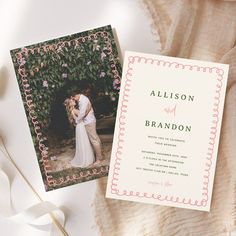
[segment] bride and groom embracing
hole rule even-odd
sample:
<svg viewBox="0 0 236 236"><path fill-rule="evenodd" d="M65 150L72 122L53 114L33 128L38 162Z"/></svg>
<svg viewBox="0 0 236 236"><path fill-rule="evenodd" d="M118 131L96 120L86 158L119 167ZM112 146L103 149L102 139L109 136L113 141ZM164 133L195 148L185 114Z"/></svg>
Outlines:
<svg viewBox="0 0 236 236"><path fill-rule="evenodd" d="M97 164L101 162L102 158L102 153L101 142L96 130L96 120L93 108L90 101L88 97L80 93L79 93L65 100L64 104L66 107L67 112L70 123L75 126L76 144L76 150L75 155L70 164L75 167L79 167L83 168L88 166L92 164Z"/></svg>

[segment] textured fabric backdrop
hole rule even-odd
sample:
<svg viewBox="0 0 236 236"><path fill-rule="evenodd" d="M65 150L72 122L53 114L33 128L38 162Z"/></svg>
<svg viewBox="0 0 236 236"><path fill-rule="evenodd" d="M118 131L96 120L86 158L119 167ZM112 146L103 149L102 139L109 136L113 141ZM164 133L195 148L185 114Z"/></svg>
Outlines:
<svg viewBox="0 0 236 236"><path fill-rule="evenodd" d="M146 7L153 22L153 27L159 35L161 44L161 54L186 58L199 59L230 64L230 70L224 112L217 166L213 194L211 209L210 213L183 209L107 199L105 198L106 184L107 178L103 178L98 181L96 197L94 204L94 208L98 227L102 236L187 236L225 236L234 235L236 231L236 49L235 45L236 39L236 1L196 0L143 0Z"/></svg>

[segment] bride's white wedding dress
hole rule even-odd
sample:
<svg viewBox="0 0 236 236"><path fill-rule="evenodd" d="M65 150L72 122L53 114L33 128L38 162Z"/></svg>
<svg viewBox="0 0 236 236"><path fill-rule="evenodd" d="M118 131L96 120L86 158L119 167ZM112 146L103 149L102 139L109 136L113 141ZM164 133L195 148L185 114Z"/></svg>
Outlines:
<svg viewBox="0 0 236 236"><path fill-rule="evenodd" d="M71 162L72 166L76 167L80 167L82 168L86 167L90 165L94 162L95 159L93 150L86 131L85 126L83 122L79 122L76 126L76 150L75 155Z"/></svg>

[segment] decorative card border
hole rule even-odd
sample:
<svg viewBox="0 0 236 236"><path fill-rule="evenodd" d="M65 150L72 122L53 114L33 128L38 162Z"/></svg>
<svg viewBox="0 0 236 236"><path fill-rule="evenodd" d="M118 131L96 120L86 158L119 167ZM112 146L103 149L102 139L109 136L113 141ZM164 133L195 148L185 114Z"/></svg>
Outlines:
<svg viewBox="0 0 236 236"><path fill-rule="evenodd" d="M33 125L38 144L38 149L40 153L40 157L38 157L38 161L41 162L44 172L46 181L45 186L46 190L51 187L56 188L63 187L63 186L77 183L79 180L89 176L95 177L103 173L103 174L108 173L109 167L105 166L106 167L101 166L98 171L96 169L81 171L79 175L75 174L65 176L55 179L50 173L51 168L49 164L48 147L43 143L46 138L41 131L40 123L36 115L33 102L33 97L28 79L28 74L26 70L25 65L30 54L34 54L47 53L51 52L58 53L65 47L72 47L78 46L83 43L89 40L94 40L100 37L105 41L107 49L106 53L109 57L110 66L115 79L121 79L118 71L113 53L112 46L112 41L109 36L108 32L102 30L97 32L89 33L85 36L81 36L70 40L61 40L57 43L50 43L42 45L39 45L33 48L29 48L25 47L23 48L15 54L17 61L17 72L22 83L22 87L25 101L30 119ZM40 66L35 69L37 73L40 69Z"/></svg>
<svg viewBox="0 0 236 236"><path fill-rule="evenodd" d="M125 76L123 94L121 97L120 114L117 118L119 123L118 124L118 140L117 147L115 153L115 162L111 171L111 186L110 190L111 194L114 194L120 196L133 196L141 198L151 198L160 201L177 203L185 205L189 205L199 207L206 207L209 199L209 181L211 173L212 161L217 131L218 133L219 113L219 108L221 95L222 83L224 73L225 73L223 69L216 67L206 67L202 66L194 65L183 64L175 61L159 60L159 59L142 56L128 56L128 68L126 72L123 72ZM163 67L173 68L181 70L187 70L199 72L210 73L210 74L215 73L216 75L215 79L217 80L215 90L215 94L213 102L211 128L210 126L209 131L208 148L206 152L204 175L202 177L202 199L198 200L191 199L181 198L177 196L163 196L157 193L138 192L127 190L119 190L118 187L120 166L122 161L123 145L125 141L126 123L126 115L128 112L129 93L131 89L132 83L132 76L133 66L135 63L139 63L150 64L154 66Z"/></svg>

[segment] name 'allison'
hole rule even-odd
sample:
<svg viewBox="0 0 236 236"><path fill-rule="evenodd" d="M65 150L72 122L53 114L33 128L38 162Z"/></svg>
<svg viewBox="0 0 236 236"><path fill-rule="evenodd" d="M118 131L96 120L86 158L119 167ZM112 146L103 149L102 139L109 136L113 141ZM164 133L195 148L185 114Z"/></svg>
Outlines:
<svg viewBox="0 0 236 236"><path fill-rule="evenodd" d="M182 94L178 93L174 93L170 92L171 93L166 92L156 91L152 90L150 94L150 96L154 96L162 98L179 100L194 101L194 96L192 95Z"/></svg>
<svg viewBox="0 0 236 236"><path fill-rule="evenodd" d="M191 126L185 125L181 125L170 123L165 123L153 121L147 120L145 122L145 126L150 127L156 128L167 129L179 131L190 132L191 130Z"/></svg>

